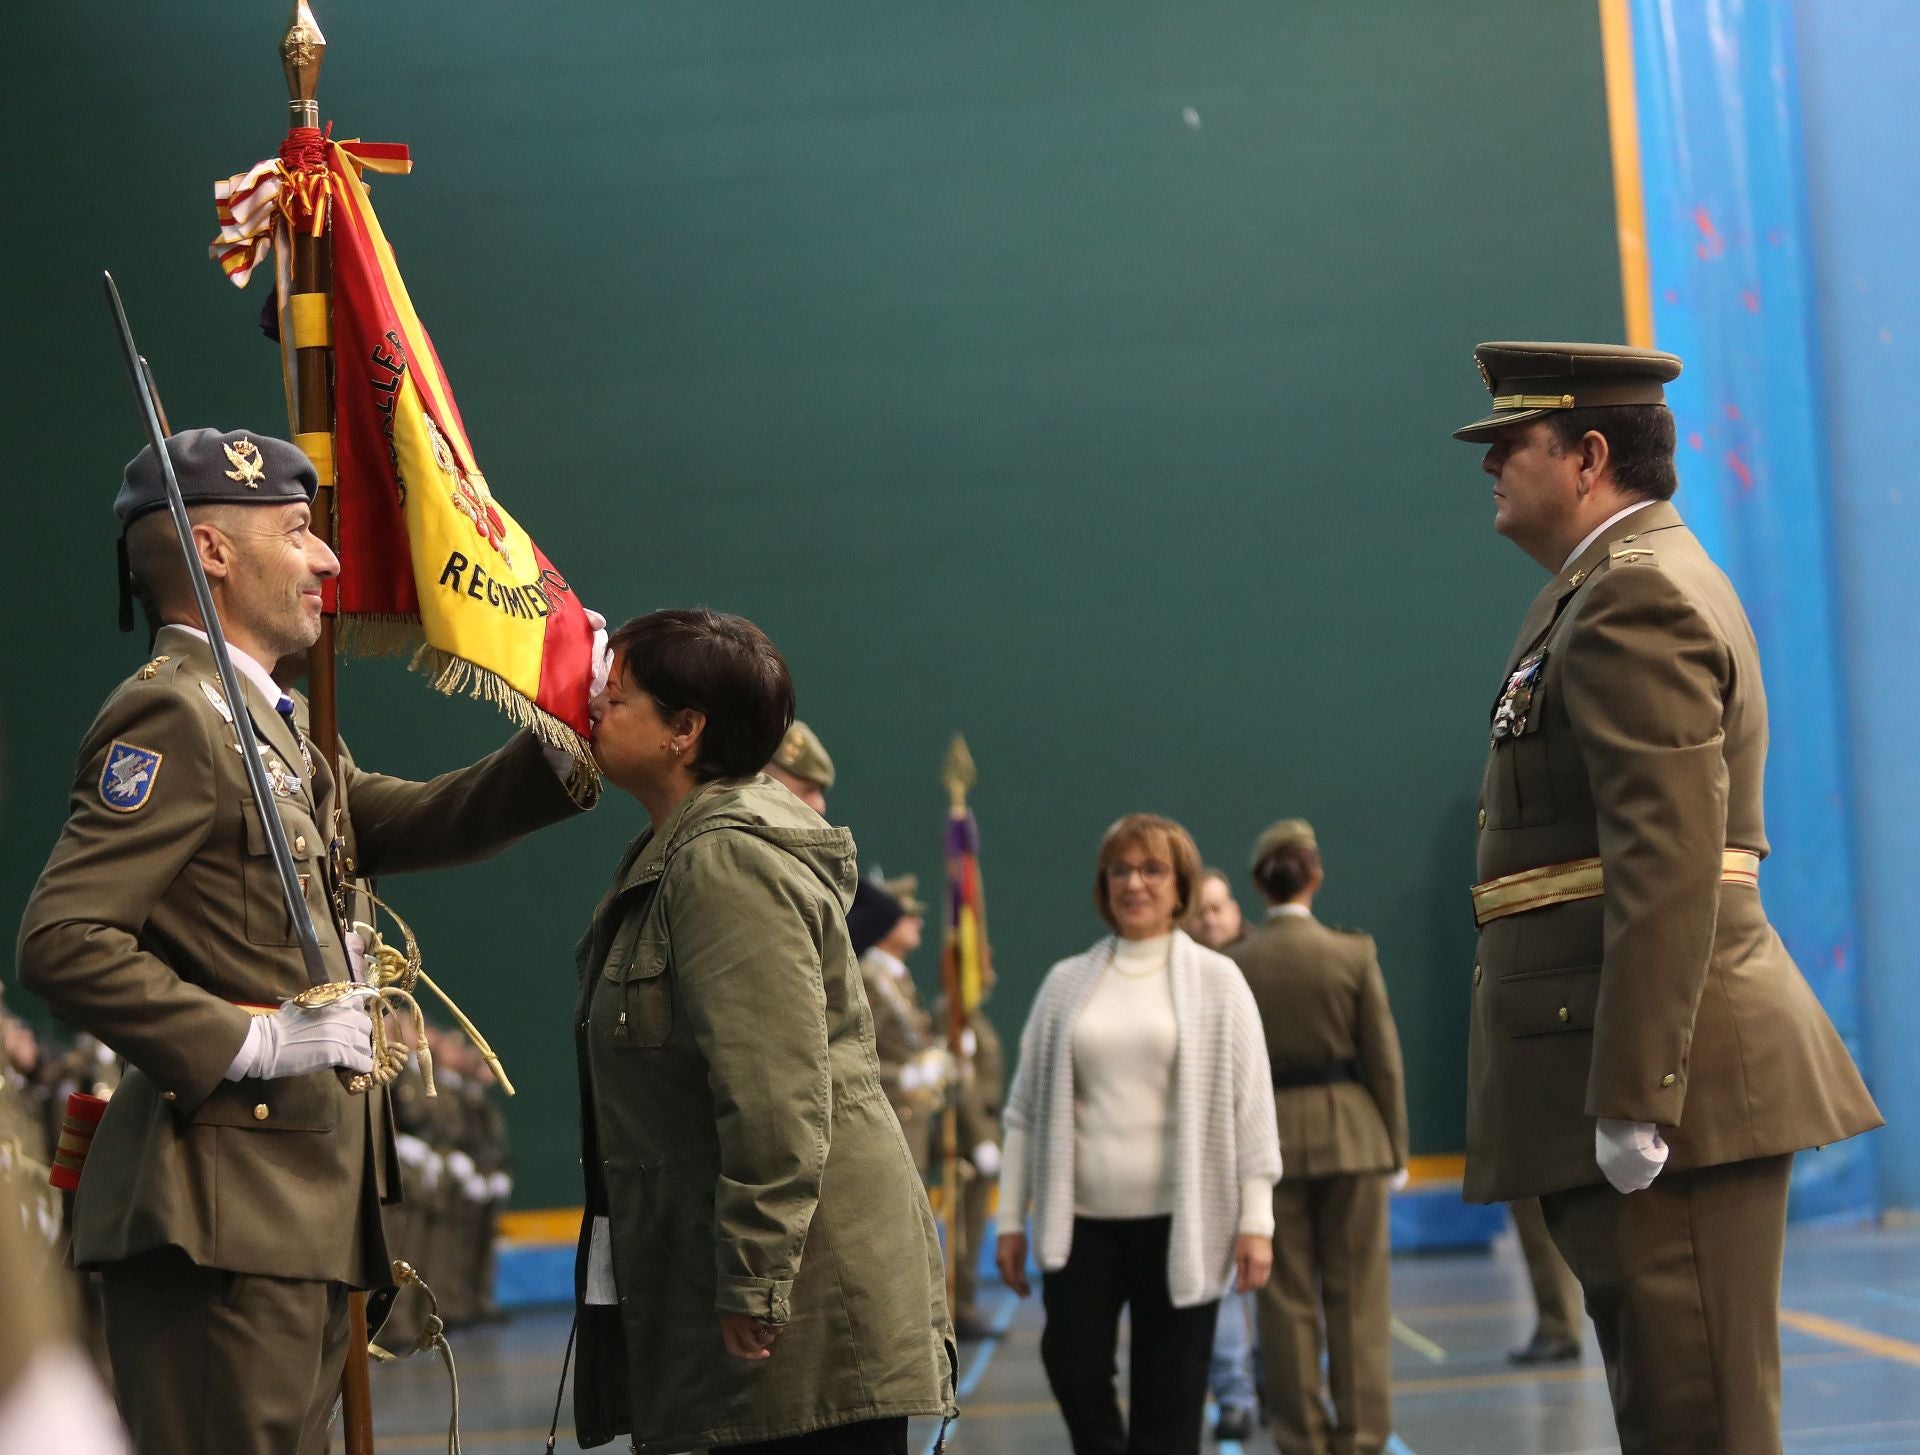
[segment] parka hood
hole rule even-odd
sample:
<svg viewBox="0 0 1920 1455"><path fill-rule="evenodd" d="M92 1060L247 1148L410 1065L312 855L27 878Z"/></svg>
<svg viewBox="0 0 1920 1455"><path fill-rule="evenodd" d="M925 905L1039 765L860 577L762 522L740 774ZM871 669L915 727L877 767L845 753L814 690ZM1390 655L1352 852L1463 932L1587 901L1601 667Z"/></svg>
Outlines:
<svg viewBox="0 0 1920 1455"><path fill-rule="evenodd" d="M828 824L783 786L761 773L749 778L712 781L693 792L667 826L664 845L650 845L641 854L635 870L652 860L661 865L695 836L723 829L749 833L779 848L804 865L837 900L843 915L851 905L858 882L857 851L850 831Z"/></svg>

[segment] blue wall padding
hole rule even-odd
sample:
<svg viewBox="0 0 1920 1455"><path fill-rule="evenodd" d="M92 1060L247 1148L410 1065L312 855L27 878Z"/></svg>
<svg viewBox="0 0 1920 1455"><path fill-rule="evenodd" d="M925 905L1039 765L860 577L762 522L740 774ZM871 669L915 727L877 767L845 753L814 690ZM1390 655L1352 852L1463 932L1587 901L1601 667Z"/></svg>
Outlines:
<svg viewBox="0 0 1920 1455"><path fill-rule="evenodd" d="M1772 919L1857 1059L1863 1055L1864 1002L1855 914L1852 801L1848 754L1849 716L1829 507L1791 15L1764 0L1635 0L1633 34L1656 344L1683 357L1686 371L1668 393L1678 421L1682 513L1740 590L1759 640L1771 711L1772 742L1767 787L1768 829L1774 852L1762 871L1762 891ZM1798 1159L1793 1204L1796 1217L1870 1213L1876 1206L1873 1139L1868 1137Z"/></svg>
<svg viewBox="0 0 1920 1455"><path fill-rule="evenodd" d="M1860 948L1869 1017L1865 1033L1874 1089L1890 1126L1876 1138L1883 1201L1891 1207L1920 1208L1920 1089L1920 981L1911 964L1920 941L1920 898L1911 883L1920 859L1920 757L1914 738L1920 719L1920 484L1913 478L1920 455L1920 410L1913 397L1920 374L1920 270L1914 267L1914 239L1920 232L1920 9L1909 0L1801 0L1797 10L1802 102L1836 572L1850 682Z"/></svg>

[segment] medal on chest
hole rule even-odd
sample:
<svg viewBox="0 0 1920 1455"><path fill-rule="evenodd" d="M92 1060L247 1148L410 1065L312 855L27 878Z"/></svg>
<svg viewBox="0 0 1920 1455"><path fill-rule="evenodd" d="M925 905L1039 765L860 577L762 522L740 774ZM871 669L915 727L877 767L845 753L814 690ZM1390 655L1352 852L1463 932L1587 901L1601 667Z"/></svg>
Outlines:
<svg viewBox="0 0 1920 1455"><path fill-rule="evenodd" d="M1522 658L1508 677L1494 708L1491 723L1491 743L1495 748L1527 731L1544 671L1547 651L1543 648Z"/></svg>

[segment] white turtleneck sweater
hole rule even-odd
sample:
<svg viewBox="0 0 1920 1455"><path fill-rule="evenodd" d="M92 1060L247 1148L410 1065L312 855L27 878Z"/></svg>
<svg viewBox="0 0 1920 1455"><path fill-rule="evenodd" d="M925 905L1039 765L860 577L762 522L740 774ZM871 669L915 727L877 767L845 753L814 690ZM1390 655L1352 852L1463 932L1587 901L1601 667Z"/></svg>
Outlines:
<svg viewBox="0 0 1920 1455"><path fill-rule="evenodd" d="M1173 936L1169 934L1141 940L1119 939L1100 981L1074 1022L1071 1034L1074 1099L1074 1212L1079 1216L1116 1219L1167 1216L1175 1210L1175 1084L1178 1071L1178 1037L1170 975ZM1272 1180L1254 1177L1242 1183L1239 1232L1268 1236L1273 1231ZM1008 1129L1002 1167L1001 1207L1024 1207L1025 1130Z"/></svg>

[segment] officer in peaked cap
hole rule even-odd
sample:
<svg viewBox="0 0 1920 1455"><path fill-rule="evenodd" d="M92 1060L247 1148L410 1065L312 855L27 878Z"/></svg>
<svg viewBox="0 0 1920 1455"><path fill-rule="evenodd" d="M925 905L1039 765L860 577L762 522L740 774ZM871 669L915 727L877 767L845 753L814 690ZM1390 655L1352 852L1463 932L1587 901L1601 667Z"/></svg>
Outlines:
<svg viewBox="0 0 1920 1455"><path fill-rule="evenodd" d="M931 1018L919 998L906 959L921 945L925 910L916 897L917 879L911 875L888 881L866 878L849 913L849 927L859 954L859 964L872 1017L876 1053L882 1082L920 1174L926 1175L933 1149L933 1138L949 1075L949 1059Z"/></svg>
<svg viewBox="0 0 1920 1455"><path fill-rule="evenodd" d="M1547 1228L1583 1287L1609 1373L1621 1446L1628 1452L1759 1455L1780 1451L1779 1281L1792 1154L1879 1126L1881 1119L1829 1020L1768 921L1757 885L1768 845L1762 814L1767 727L1759 654L1738 595L1675 511L1674 422L1663 395L1682 362L1659 351L1580 343L1484 343L1475 354L1494 407L1455 435L1484 446L1496 527L1551 577L1528 610L1492 695L1489 748L1478 811L1477 959L1472 986L1465 1195L1479 1202L1539 1196Z"/></svg>
<svg viewBox="0 0 1920 1455"><path fill-rule="evenodd" d="M150 447L129 463L114 507L123 527L124 583L158 627L153 657L112 690L82 742L65 825L25 910L16 953L20 982L130 1063L98 1129L73 1207L72 1252L77 1266L101 1271L116 1397L139 1454L322 1452L348 1342L347 1293L389 1281L380 1205L397 1195L384 1093L352 1094L340 1072L370 1070L369 1017L355 1000L304 1010L291 1001L309 982L242 765L241 733L257 739L329 980L351 979L354 878L472 861L581 808L532 734L427 785L361 772L343 746L333 763L312 748L304 700L281 689L273 669L311 648L321 630L322 590L340 563L309 525L316 470L296 446L254 431L189 430L166 441L243 700L226 698L165 502L162 468Z"/></svg>
<svg viewBox="0 0 1920 1455"><path fill-rule="evenodd" d="M794 720L765 771L823 817L826 811L826 793L834 786L835 774L833 762L817 735L802 721Z"/></svg>

